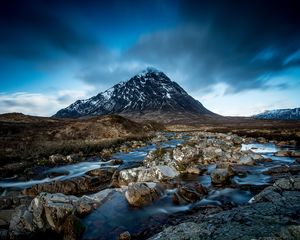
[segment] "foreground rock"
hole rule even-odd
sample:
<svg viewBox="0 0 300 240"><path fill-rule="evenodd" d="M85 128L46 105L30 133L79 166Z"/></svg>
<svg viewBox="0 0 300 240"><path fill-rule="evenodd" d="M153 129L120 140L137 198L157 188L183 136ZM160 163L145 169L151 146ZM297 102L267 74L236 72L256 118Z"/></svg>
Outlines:
<svg viewBox="0 0 300 240"><path fill-rule="evenodd" d="M193 133L193 135L190 140L181 145L177 145L174 149L162 148L149 152L144 161L144 166L149 167L155 167L161 165L165 165L181 173L201 174L207 165L214 164L226 163L242 165L254 165L263 159L262 156L251 151L241 151L241 144L252 141L251 139L242 138L236 135L229 134L202 132Z"/></svg>
<svg viewBox="0 0 300 240"><path fill-rule="evenodd" d="M125 191L125 196L129 204L133 206L140 207L148 205L159 198L163 193L164 189L163 188L160 184L151 182L146 182L144 183L130 183L126 192Z"/></svg>
<svg viewBox="0 0 300 240"><path fill-rule="evenodd" d="M192 184L188 184L181 186L179 186L177 190L174 194L173 198L173 202L176 204L189 203L194 202L200 200L205 197L208 193L207 189L201 184L197 183L190 183Z"/></svg>
<svg viewBox="0 0 300 240"><path fill-rule="evenodd" d="M214 169L211 173L211 180L214 185L216 185L220 186L224 185L228 183L230 179L230 171L226 168L216 168L218 169Z"/></svg>
<svg viewBox="0 0 300 240"><path fill-rule="evenodd" d="M288 239L300 239L300 176L278 180L272 187L268 187L252 199L251 204L208 216L201 216L197 219L193 218L193 222L187 222L167 228L163 231L150 238L151 240L162 239L212 239Z"/></svg>
<svg viewBox="0 0 300 240"><path fill-rule="evenodd" d="M141 167L123 170L119 172L118 181L121 186L125 186L129 184L129 183L138 182L158 182L167 181L176 177L179 175L179 172L173 168L170 167L165 165L161 165L157 166L148 168L146 167Z"/></svg>
<svg viewBox="0 0 300 240"><path fill-rule="evenodd" d="M92 192L96 192L106 188L110 186L113 175L117 168L112 167L103 168L97 169L90 171L85 175L80 177L76 177L68 180L62 181L56 181L48 183L41 184L35 185L29 188L24 190L25 195L33 196L37 196L40 192L57 193L61 193L69 195L75 195L88 193Z"/></svg>
<svg viewBox="0 0 300 240"><path fill-rule="evenodd" d="M93 209L106 200L115 190L108 189L98 193L80 198L73 196L69 196L59 193L54 194L46 193L41 193L33 199L29 207L22 205L16 208L16 209L12 215L9 226L9 235L11 239L20 238L28 238L35 234L47 231L52 231L58 234L62 234L65 239L79 239L84 229L77 216L79 216L90 213Z"/></svg>

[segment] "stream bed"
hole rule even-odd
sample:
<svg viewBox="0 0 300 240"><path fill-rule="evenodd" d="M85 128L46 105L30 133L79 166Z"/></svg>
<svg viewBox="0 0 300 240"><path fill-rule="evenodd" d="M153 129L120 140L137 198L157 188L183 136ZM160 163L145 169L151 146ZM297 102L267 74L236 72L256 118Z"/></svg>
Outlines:
<svg viewBox="0 0 300 240"><path fill-rule="evenodd" d="M208 195L204 198L193 203L182 205L175 205L172 200L176 188L171 188L167 189L162 197L146 207L137 208L129 205L122 191L117 191L110 195L106 201L91 213L83 218L82 221L85 228L83 239L116 239L121 232L128 231L132 234L136 234L147 229L151 231L151 225L164 225L170 216L191 211L200 206L225 206L223 205L238 206L246 204L256 194L253 189L246 186L269 186L272 182L272 177L263 173L269 169L278 166L294 164L295 160L290 157L278 157L273 155L280 150L295 150L295 148L287 146L280 148L271 143L261 144L254 144L241 144L241 151L250 151L260 154L266 159L270 159L273 161L263 161L253 166L242 166L245 175L235 175L231 180L232 184L224 187L214 187L211 182L210 173L216 168L216 164L209 164L206 172L202 175L188 174L181 175L176 180L178 184L191 183L199 183L208 188ZM0 180L0 187L7 190L16 189L23 189L38 184L55 181L61 181L84 175L88 171L108 166L109 162L103 162L100 158L94 157L83 162L50 168L42 169L38 177L27 180L21 180L17 178L4 179ZM124 164L113 166L120 169L130 168L142 165L142 162L150 151L159 148L173 148L189 139L189 135L182 134L181 138L176 138L174 134L166 133L167 141L156 143L149 143L148 145L134 149L129 152L118 152L112 155L111 159L122 159Z"/></svg>
<svg viewBox="0 0 300 240"><path fill-rule="evenodd" d="M177 189L168 189L163 197L148 206L141 208L137 208L129 206L123 194L119 192L115 193L103 204L93 212L84 218L83 222L86 228L83 239L116 239L121 232L128 231L132 234L147 230L151 225L164 224L167 222L168 216L186 212L198 207L210 205L221 206L227 204L234 206L245 205L256 193L249 190L243 190L240 188L222 187L214 187L211 183L210 172L215 168L214 164L208 166L208 170L205 174L200 176L192 174L185 174L176 180L181 183L192 183L197 182L210 189L207 197L195 203L183 205L177 205L173 204L172 199L174 193ZM244 166L245 170L249 173L245 176L235 176L232 180L236 187L240 185L265 186L270 185L271 177L262 173L272 167L294 163L294 159L287 157L277 157L272 155L280 149L273 144L267 144L244 144L240 147L242 151L247 151L251 149L254 152L261 154L266 158L271 158L273 162L265 162L252 166ZM155 149L154 144L141 149L137 149L129 153L117 153L114 157L124 160L124 162L131 161L141 161L146 156L148 151ZM172 147L182 143L182 141L172 141ZM164 143L163 147L170 147L171 144ZM295 148L284 147L285 150L293 149Z"/></svg>

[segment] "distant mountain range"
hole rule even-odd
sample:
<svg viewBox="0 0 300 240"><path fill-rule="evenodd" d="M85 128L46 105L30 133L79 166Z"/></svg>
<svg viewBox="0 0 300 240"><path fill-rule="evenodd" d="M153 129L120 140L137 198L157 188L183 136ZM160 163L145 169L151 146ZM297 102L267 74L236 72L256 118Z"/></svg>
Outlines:
<svg viewBox="0 0 300 240"><path fill-rule="evenodd" d="M288 120L300 120L300 108L295 108L293 109L283 109L269 110L259 114L253 116L254 118L261 119L269 119Z"/></svg>
<svg viewBox="0 0 300 240"><path fill-rule="evenodd" d="M157 112L162 114L169 113L177 114L196 115L198 116L203 115L210 117L218 116L205 108L201 103L192 97L182 88L175 82L173 81L162 72L153 68L147 68L147 69L136 75L127 81L118 83L111 88L95 96L85 100L78 100L66 108L62 109L55 114L54 117L65 118L74 118L90 116L94 116L112 114L118 114L128 116L142 116L148 114L155 118Z"/></svg>

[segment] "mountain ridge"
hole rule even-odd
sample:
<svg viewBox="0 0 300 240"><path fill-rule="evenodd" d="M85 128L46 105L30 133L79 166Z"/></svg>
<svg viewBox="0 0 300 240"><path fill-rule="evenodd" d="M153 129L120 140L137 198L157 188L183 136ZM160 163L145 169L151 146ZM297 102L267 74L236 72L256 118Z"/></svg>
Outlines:
<svg viewBox="0 0 300 240"><path fill-rule="evenodd" d="M78 100L67 107L58 111L53 117L66 118L74 118L90 116L98 116L110 114L119 114L123 115L130 114L142 114L145 112L154 111L173 112L188 112L201 115L218 116L207 109L203 105L188 94L183 88L173 81L161 71L153 68L147 68L147 69L129 79L129 80L121 82L106 90L88 99L82 100Z"/></svg>
<svg viewBox="0 0 300 240"><path fill-rule="evenodd" d="M300 108L295 108L291 109L289 108L287 109L281 109L267 110L262 113L255 115L252 117L259 119L269 119L288 120L300 120Z"/></svg>

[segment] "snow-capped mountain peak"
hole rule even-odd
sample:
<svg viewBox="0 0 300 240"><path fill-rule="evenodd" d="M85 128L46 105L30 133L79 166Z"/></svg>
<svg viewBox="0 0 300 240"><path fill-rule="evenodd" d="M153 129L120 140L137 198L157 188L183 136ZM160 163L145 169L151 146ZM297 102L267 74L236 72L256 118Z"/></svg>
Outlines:
<svg viewBox="0 0 300 240"><path fill-rule="evenodd" d="M295 108L293 109L282 109L268 110L262 113L253 116L254 118L263 119L269 119L288 120L300 120L300 108Z"/></svg>
<svg viewBox="0 0 300 240"><path fill-rule="evenodd" d="M128 80L115 85L111 88L95 96L85 100L79 100L72 104L66 108L59 111L53 116L58 117L75 117L101 115L110 114L129 113L141 113L144 111L154 111L158 110L169 111L187 111L202 114L214 114L209 111L198 101L189 96L186 91L181 88L177 83L170 80L163 72L151 67L149 67Z"/></svg>

